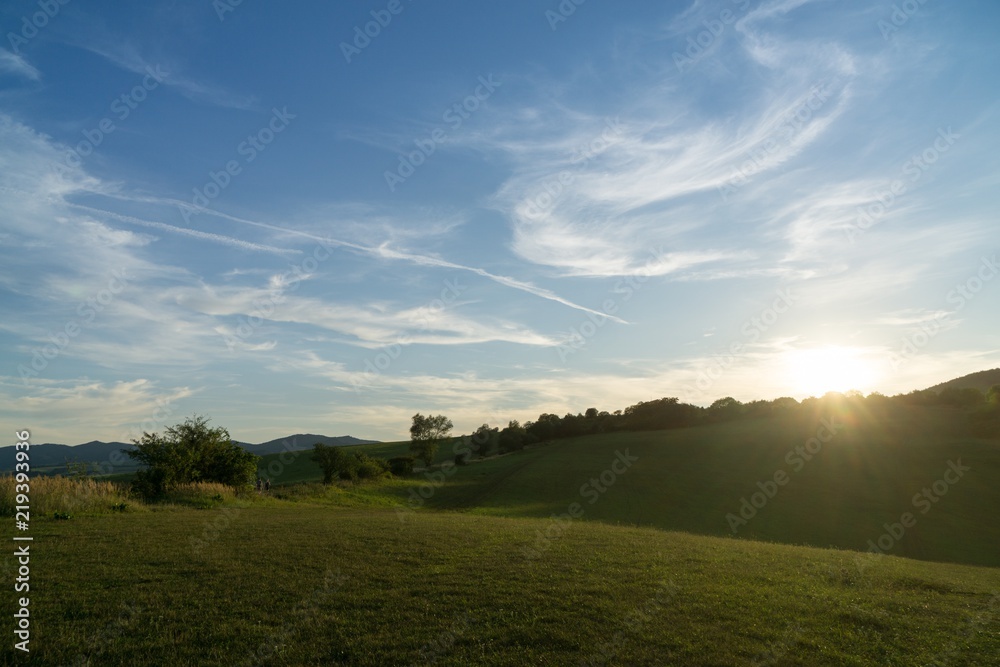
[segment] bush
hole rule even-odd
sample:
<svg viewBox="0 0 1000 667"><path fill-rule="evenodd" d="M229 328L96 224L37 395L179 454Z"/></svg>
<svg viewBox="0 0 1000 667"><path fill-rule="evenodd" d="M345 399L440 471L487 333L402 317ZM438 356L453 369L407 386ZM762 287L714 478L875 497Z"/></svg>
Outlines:
<svg viewBox="0 0 1000 667"><path fill-rule="evenodd" d="M147 467L136 475L134 489L146 498L160 498L180 485L201 482L214 482L236 488L252 486L257 469L259 457L243 449L232 441L227 430L223 428L208 428L208 418L195 416L182 423L166 429L164 435L144 433L141 439L133 441L135 449L121 451Z"/></svg>
<svg viewBox="0 0 1000 667"><path fill-rule="evenodd" d="M390 472L394 475L400 477L412 475L415 461L415 457L405 456L389 458L388 463Z"/></svg>
<svg viewBox="0 0 1000 667"><path fill-rule="evenodd" d="M390 470L388 462L384 459L372 457L364 453L356 453L357 463L355 469L356 477L360 479L378 479L386 477L390 474Z"/></svg>
<svg viewBox="0 0 1000 667"><path fill-rule="evenodd" d="M331 484L336 478L352 480L356 478L356 459L343 451L341 447L331 446L316 442L311 459L317 463L323 471L324 475L323 484Z"/></svg>

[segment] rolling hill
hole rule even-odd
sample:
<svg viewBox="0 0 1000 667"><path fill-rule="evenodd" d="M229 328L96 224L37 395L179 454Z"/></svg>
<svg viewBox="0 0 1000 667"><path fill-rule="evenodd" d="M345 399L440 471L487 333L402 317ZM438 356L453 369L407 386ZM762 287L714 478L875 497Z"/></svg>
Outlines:
<svg viewBox="0 0 1000 667"><path fill-rule="evenodd" d="M910 407L889 415L772 417L661 431L591 435L555 441L512 454L491 458L442 474L438 469L381 485L356 487L349 491L351 502L395 505L408 515L432 509L460 511L485 516L545 519L566 514L574 502L583 508L582 520L726 537L858 550L868 549L908 512L916 522L899 537L883 538L890 554L922 559L1000 567L1000 524L984 520L983 508L1000 505L1000 437L986 438L968 432L962 409ZM297 456L270 478L281 495L283 484L321 480L321 469L307 456ZM406 442L363 446L363 450L378 457L405 453ZM829 442L809 441L823 430L823 419L832 419L834 433ZM635 459L622 474L613 473L621 454ZM454 458L450 447L442 447L437 456L437 466ZM273 455L262 459L262 470L278 458Z"/></svg>
<svg viewBox="0 0 1000 667"><path fill-rule="evenodd" d="M963 376L946 382L940 383L928 388L930 390L940 394L943 391L947 389L960 389L973 388L985 393L994 385L1000 385L1000 368L978 372Z"/></svg>
<svg viewBox="0 0 1000 667"><path fill-rule="evenodd" d="M112 470L116 473L132 472L139 467L126 457L122 459L116 452L134 447L129 443L93 441L73 446L49 443L32 444L30 451L33 471L53 474L67 472L67 462L86 462L100 470ZM309 450L317 441L328 445L349 446L376 443L377 441L360 439L348 435L334 437L310 434L296 434L258 444L236 442L243 448L260 456L287 451ZM15 448L11 446L0 447L0 471L13 471L15 464Z"/></svg>
<svg viewBox="0 0 1000 667"><path fill-rule="evenodd" d="M1000 652L1000 529L989 513L1000 503L1000 436L983 437L969 428L968 412L956 407L899 406L880 414L875 403L859 411L829 412L830 404L812 411L658 431L606 433L563 439L454 467L452 447L443 446L432 468L409 477L366 483L314 484L321 472L304 450L264 455L261 467L275 469L272 492L203 502L200 506L132 506L102 514L79 513L68 520L32 516L32 574L32 659L44 664L153 664L538 665L832 666L933 665L992 666ZM407 442L360 444L357 450L385 458L406 452ZM19 564L12 554L0 555L0 575L12 580ZM0 648L0 664L14 661L10 643ZM0 538L11 539L15 522L5 521Z"/></svg>

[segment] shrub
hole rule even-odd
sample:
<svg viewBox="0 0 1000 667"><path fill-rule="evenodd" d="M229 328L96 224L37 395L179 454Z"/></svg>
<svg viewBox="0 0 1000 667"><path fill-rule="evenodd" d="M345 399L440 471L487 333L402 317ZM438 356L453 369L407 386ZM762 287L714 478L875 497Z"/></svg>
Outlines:
<svg viewBox="0 0 1000 667"><path fill-rule="evenodd" d="M355 470L357 478L362 479L378 479L386 477L390 474L390 470L388 462L384 459L370 456L364 453L356 453L357 463Z"/></svg>
<svg viewBox="0 0 1000 667"><path fill-rule="evenodd" d="M388 459L389 470L392 474L400 477L412 475L415 460L414 457L406 456L401 456Z"/></svg>
<svg viewBox="0 0 1000 667"><path fill-rule="evenodd" d="M259 457L243 449L232 441L227 430L223 428L208 428L208 418L195 416L182 423L166 429L164 435L144 433L141 439L133 441L135 449L121 450L131 458L145 464L146 468L138 472L134 485L135 491L148 498L160 498L180 485L198 482L214 482L233 487L249 487L254 481Z"/></svg>
<svg viewBox="0 0 1000 667"><path fill-rule="evenodd" d="M336 479L356 479L356 459L347 453L340 447L316 443L312 454L311 459L317 463L323 471L324 475L323 484L331 484Z"/></svg>

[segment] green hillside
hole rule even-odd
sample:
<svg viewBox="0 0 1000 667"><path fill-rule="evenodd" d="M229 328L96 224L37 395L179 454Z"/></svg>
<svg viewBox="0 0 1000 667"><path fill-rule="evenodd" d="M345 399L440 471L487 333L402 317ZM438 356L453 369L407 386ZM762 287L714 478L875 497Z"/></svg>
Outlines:
<svg viewBox="0 0 1000 667"><path fill-rule="evenodd" d="M678 665L691 666L756 665L994 665L1000 650L1000 570L881 557L859 558L857 554L579 522L561 533L538 559L523 555L546 529L546 520L497 518L449 513L422 513L402 523L392 510L347 510L301 503L241 510L183 510L76 518L69 522L36 522L32 577L32 664L169 665ZM215 524L208 546L193 550L191 540ZM10 640L0 649L4 664L13 664ZM5 557L5 577L12 578L12 556Z"/></svg>
<svg viewBox="0 0 1000 667"><path fill-rule="evenodd" d="M871 415L867 418L833 416L836 434L813 455L802 447L821 430L821 417L760 419L657 432L608 434L561 440L453 470L449 475L437 472L429 482L422 474L361 492L384 496L408 510L449 509L494 516L539 517L567 514L572 503L580 503L583 520L823 547L864 550L881 538L891 554L922 559L1000 567L1000 522L983 520L985 507L1000 507L1000 442L963 433L965 427L959 411L939 408L912 408L889 415ZM319 468L305 455L296 459L276 483L321 479ZM637 459L602 493L600 475L614 466L617 451ZM365 447L370 452L396 456L405 449L405 442ZM897 537L888 531L908 512L916 522ZM950 463L970 469L957 479ZM444 446L437 460L447 461L454 455ZM775 475L784 474L785 484L775 483ZM759 510L749 504L767 500Z"/></svg>
<svg viewBox="0 0 1000 667"><path fill-rule="evenodd" d="M407 478L323 486L308 451L267 456L260 467L275 483L269 494L210 496L188 505L135 505L99 515L82 510L68 520L34 516L31 525L32 664L171 665L628 665L741 666L996 665L1000 644L1000 525L989 517L1000 502L1000 441L994 413L936 406L880 407L876 400L862 410L824 403L783 416L743 419L661 431L608 433L556 440L455 467L453 445L442 446L434 465ZM362 445L350 449L386 458L407 453L407 442ZM0 558L2 575L13 582L18 564L11 552ZM52 480L56 502L77 482ZM10 643L0 648L0 663L15 663ZM865 554L871 541L888 555ZM9 520L1 535L9 540L15 525Z"/></svg>
<svg viewBox="0 0 1000 667"><path fill-rule="evenodd" d="M1000 385L1000 368L973 373L949 381L932 386L928 389L939 394L946 389L965 389L969 388L976 389L984 393L988 391L992 386Z"/></svg>

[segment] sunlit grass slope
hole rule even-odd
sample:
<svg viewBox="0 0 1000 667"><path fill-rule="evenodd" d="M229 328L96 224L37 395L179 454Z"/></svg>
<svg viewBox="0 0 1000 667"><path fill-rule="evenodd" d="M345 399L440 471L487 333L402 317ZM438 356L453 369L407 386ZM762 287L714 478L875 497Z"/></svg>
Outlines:
<svg viewBox="0 0 1000 667"><path fill-rule="evenodd" d="M889 416L851 417L818 414L807 418L777 418L734 422L670 431L607 434L558 441L454 470L431 481L419 473L409 480L360 490L361 495L383 495L404 508L456 509L492 516L539 517L567 514L575 502L583 509L580 519L814 546L863 550L880 541L888 554L931 560L1000 566L1000 522L992 520L992 509L1000 505L1000 441L965 434L953 411L915 409ZM288 468L295 480L319 479L319 470L304 454ZM635 460L626 468L615 460L625 452ZM451 449L441 448L439 461L451 459ZM913 525L901 526L904 513L912 515ZM958 477L951 463L967 469ZM387 446L405 449L405 442ZM774 483L776 472L785 484ZM822 429L822 419L834 427Z"/></svg>
<svg viewBox="0 0 1000 667"><path fill-rule="evenodd" d="M868 562L855 554L576 521L563 530L537 558L524 557L549 523L543 519L512 519L451 513L418 513L401 522L394 510L355 510L302 503L239 511L182 509L35 522L32 550L32 664L169 665L410 665L553 665L616 664L708 666L739 665L994 665L1000 650L999 570L880 557ZM209 543L194 550L191 539L214 523ZM3 663L13 664L11 641L0 646ZM3 576L12 581L12 557L5 556Z"/></svg>

